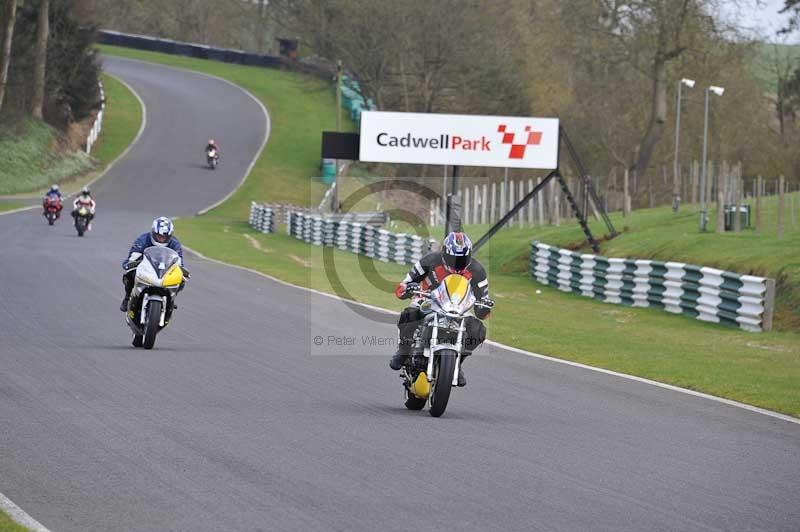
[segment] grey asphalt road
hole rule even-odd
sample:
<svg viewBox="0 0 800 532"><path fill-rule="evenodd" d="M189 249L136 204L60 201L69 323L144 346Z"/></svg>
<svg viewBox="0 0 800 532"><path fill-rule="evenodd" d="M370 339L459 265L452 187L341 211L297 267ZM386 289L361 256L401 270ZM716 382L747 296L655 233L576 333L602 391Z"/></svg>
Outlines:
<svg viewBox="0 0 800 532"><path fill-rule="evenodd" d="M158 214L187 215L219 199L236 184L261 143L265 127L259 107L235 88L203 76L110 58L105 67L135 88L148 106L148 123L142 139L97 188L99 211L95 230L80 240L65 220L49 228L37 211L0 216L0 449L0 491L54 532L147 531L399 531L403 530L648 531L798 531L800 521L800 425L642 383L486 347L468 362L469 387L456 390L445 418L403 409L399 381L387 366L389 348L366 348L362 336L395 337L387 321L354 312L340 302L188 255L193 277L173 321L151 352L134 349L118 306L121 295L119 264L131 240ZM210 135L222 142L223 161L216 173L203 169L202 144ZM359 347L332 346L328 337L351 338Z"/></svg>

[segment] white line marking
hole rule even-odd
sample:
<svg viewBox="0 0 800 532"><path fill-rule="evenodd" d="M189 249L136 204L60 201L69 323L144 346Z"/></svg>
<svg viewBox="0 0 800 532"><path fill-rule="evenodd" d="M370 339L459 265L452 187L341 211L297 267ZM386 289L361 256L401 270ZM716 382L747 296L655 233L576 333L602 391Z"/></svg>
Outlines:
<svg viewBox="0 0 800 532"><path fill-rule="evenodd" d="M8 514L14 522L29 529L33 532L50 532L49 530L33 518L1 493L0 494L0 508Z"/></svg>
<svg viewBox="0 0 800 532"><path fill-rule="evenodd" d="M796 424L800 424L800 419L787 415L743 403L696 391L640 377L557 358L528 351L489 340L485 344L507 351L555 363L568 365L574 367L630 380L697 397L721 403ZM249 272L286 286L334 299L338 301L356 305L387 314L399 315L398 312L375 306L347 299L306 287L295 285L259 271L208 257L187 246L183 246L184 249L206 261Z"/></svg>
<svg viewBox="0 0 800 532"><path fill-rule="evenodd" d="M39 205L30 205L32 206L23 207L6 211L0 212L0 216L12 214L25 211L30 210L34 208L39 207Z"/></svg>

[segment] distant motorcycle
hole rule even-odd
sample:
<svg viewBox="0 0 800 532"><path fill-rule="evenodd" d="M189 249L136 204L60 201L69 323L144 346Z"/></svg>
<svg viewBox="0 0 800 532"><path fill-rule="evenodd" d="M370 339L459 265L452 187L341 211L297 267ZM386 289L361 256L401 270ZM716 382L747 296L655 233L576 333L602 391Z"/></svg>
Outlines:
<svg viewBox="0 0 800 532"><path fill-rule="evenodd" d="M135 282L126 313L126 321L133 333L132 346L152 349L155 343L157 333L167 326L175 309L175 299L185 279L189 278L180 264L180 257L174 250L164 247L153 246L145 249L140 260L129 265L129 270L135 268Z"/></svg>
<svg viewBox="0 0 800 532"><path fill-rule="evenodd" d="M415 334L412 355L400 373L404 388L405 407L411 410L420 410L430 401L430 416L439 417L444 414L448 404L452 387L457 386L457 378L463 352L466 329L464 321L467 314L474 306L485 307L473 294L469 280L460 274L449 274L437 288L431 291L417 291L413 293L422 299L420 307L425 314L424 321Z"/></svg>
<svg viewBox="0 0 800 532"><path fill-rule="evenodd" d="M215 170L219 162L219 152L215 149L211 148L206 152L207 156L207 163L210 169Z"/></svg>
<svg viewBox="0 0 800 532"><path fill-rule="evenodd" d="M49 225L53 225L56 220L60 216L60 212L62 209L62 202L60 198L53 196L49 196L44 199L43 205L44 209L44 213L43 213L47 220Z"/></svg>
<svg viewBox="0 0 800 532"><path fill-rule="evenodd" d="M89 209L85 206L81 206L75 214L75 218L74 223L75 228L79 237L82 237L87 230L91 217Z"/></svg>

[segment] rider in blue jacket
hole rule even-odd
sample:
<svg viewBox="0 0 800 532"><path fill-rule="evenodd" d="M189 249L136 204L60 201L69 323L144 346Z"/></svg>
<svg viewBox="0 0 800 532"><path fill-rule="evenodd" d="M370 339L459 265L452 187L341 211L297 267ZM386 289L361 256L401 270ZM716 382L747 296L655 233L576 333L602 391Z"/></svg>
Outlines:
<svg viewBox="0 0 800 532"><path fill-rule="evenodd" d="M123 276L123 282L125 286L125 294L119 309L124 312L127 311L130 295L134 285L135 279L135 267L132 266L140 260L145 249L152 246L167 247L177 252L181 260L181 266L183 266L183 256L181 244L177 238L173 236L174 228L173 224L169 218L165 217L159 217L153 221L151 231L140 235L133 243L128 253L127 258L123 261L122 265L126 272Z"/></svg>

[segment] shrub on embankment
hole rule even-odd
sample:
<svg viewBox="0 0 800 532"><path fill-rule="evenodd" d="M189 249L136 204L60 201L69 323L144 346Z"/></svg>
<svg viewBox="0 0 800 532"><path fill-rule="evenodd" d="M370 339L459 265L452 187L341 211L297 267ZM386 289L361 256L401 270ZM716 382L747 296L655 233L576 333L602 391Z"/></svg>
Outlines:
<svg viewBox="0 0 800 532"><path fill-rule="evenodd" d="M52 127L41 121L30 118L12 125L0 126L0 195L13 194L37 190L70 177L88 171L93 165L91 158L83 152L70 150L67 140Z"/></svg>

